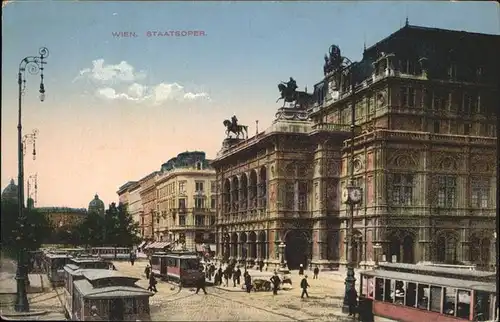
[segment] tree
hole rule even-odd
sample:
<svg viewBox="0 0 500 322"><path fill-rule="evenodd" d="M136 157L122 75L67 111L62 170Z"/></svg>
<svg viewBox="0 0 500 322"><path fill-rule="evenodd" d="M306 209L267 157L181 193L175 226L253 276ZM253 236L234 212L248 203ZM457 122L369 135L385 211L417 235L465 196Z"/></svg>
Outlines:
<svg viewBox="0 0 500 322"><path fill-rule="evenodd" d="M104 244L105 219L98 214L94 212L89 212L85 219L85 220L75 227L74 232L78 236L80 241L83 245L90 246L100 246Z"/></svg>
<svg viewBox="0 0 500 322"><path fill-rule="evenodd" d="M105 218L105 243L111 246L120 247L128 246L132 247L140 242L140 237L138 236L139 228L138 223L135 223L131 215L127 211L125 207L121 204L117 206L113 202L106 211Z"/></svg>
<svg viewBox="0 0 500 322"><path fill-rule="evenodd" d="M35 208L25 208L23 212L23 217L20 221L18 214L18 202L4 199L1 203L1 214L2 250L9 256L14 256L20 249L31 250L36 250L43 244L52 233L52 228L46 217Z"/></svg>

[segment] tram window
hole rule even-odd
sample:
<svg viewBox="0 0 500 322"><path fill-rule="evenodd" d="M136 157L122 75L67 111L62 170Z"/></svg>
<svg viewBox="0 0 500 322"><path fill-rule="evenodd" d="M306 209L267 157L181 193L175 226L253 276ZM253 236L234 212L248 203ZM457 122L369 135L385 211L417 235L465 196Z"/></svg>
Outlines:
<svg viewBox="0 0 500 322"><path fill-rule="evenodd" d="M429 285L421 284L418 285L417 294L417 307L421 309L427 310L428 309L429 297Z"/></svg>
<svg viewBox="0 0 500 322"><path fill-rule="evenodd" d="M188 269L195 270L199 269L199 264L197 259L185 259L187 260L183 260L181 266L182 269Z"/></svg>
<svg viewBox="0 0 500 322"><path fill-rule="evenodd" d="M445 289L444 287L443 308L443 312L444 314L454 316L455 314L456 291L458 291L454 288L446 287Z"/></svg>
<svg viewBox="0 0 500 322"><path fill-rule="evenodd" d="M395 281L395 287L393 293L391 297L393 300L395 304L404 305L405 289L405 283L402 281Z"/></svg>
<svg viewBox="0 0 500 322"><path fill-rule="evenodd" d="M362 276L362 283L361 294L362 296L366 296L367 294L367 278L366 276Z"/></svg>
<svg viewBox="0 0 500 322"><path fill-rule="evenodd" d="M467 319L469 319L470 311L470 291L460 290L459 289L458 294L457 309L456 316L460 318Z"/></svg>
<svg viewBox="0 0 500 322"><path fill-rule="evenodd" d="M170 267L177 267L177 260L175 259L169 258L167 261L167 265Z"/></svg>
<svg viewBox="0 0 500 322"><path fill-rule="evenodd" d="M384 301L392 303L393 301L393 297L394 283L395 282L390 279L385 279L384 295Z"/></svg>
<svg viewBox="0 0 500 322"><path fill-rule="evenodd" d="M124 301L124 314L127 315L137 314L138 313L136 299L132 298L125 298Z"/></svg>
<svg viewBox="0 0 500 322"><path fill-rule="evenodd" d="M430 311L437 312L441 312L442 296L442 287L432 286L431 285L430 292Z"/></svg>
<svg viewBox="0 0 500 322"><path fill-rule="evenodd" d="M416 301L416 289L417 291L416 283L408 282L405 296L406 296L406 306L415 307Z"/></svg>
<svg viewBox="0 0 500 322"><path fill-rule="evenodd" d="M478 291L476 291L474 295L474 312L473 310L474 321L485 321L490 320L490 311L489 311L491 306L490 299L490 294L486 292Z"/></svg>
<svg viewBox="0 0 500 322"><path fill-rule="evenodd" d="M383 299L384 285L384 280L381 278L376 278L375 291L375 300L380 301L384 300Z"/></svg>
<svg viewBox="0 0 500 322"><path fill-rule="evenodd" d="M152 257L151 260L151 265L158 265L159 261L159 258L157 257Z"/></svg>
<svg viewBox="0 0 500 322"><path fill-rule="evenodd" d="M367 297L373 299L374 294L374 278L372 277L368 277L367 280Z"/></svg>

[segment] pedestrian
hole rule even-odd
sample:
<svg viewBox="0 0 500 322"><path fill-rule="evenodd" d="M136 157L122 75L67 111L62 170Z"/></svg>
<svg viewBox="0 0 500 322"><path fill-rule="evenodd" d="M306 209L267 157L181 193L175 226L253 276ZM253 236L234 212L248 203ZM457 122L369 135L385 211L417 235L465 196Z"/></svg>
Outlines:
<svg viewBox="0 0 500 322"><path fill-rule="evenodd" d="M244 281L246 288L247 293L250 293L252 286L251 277L247 270L246 272L245 270L244 279Z"/></svg>
<svg viewBox="0 0 500 322"><path fill-rule="evenodd" d="M318 279L319 269L317 265L314 269L314 272L313 279Z"/></svg>
<svg viewBox="0 0 500 322"><path fill-rule="evenodd" d="M223 273L225 282L224 286L227 287L228 287L229 279L229 273L227 270Z"/></svg>
<svg viewBox="0 0 500 322"><path fill-rule="evenodd" d="M150 264L148 264L145 269L144 273L145 273L147 279L149 279L149 278L151 271L151 267L148 265Z"/></svg>
<svg viewBox="0 0 500 322"><path fill-rule="evenodd" d="M304 271L303 264L300 264L299 269L299 275L304 275Z"/></svg>
<svg viewBox="0 0 500 322"><path fill-rule="evenodd" d="M157 281L155 277L154 278L154 274L150 274L149 279L149 285L148 290L151 291L157 292L157 288L156 287Z"/></svg>
<svg viewBox="0 0 500 322"><path fill-rule="evenodd" d="M274 274L270 279L273 284L273 295L277 295L279 293L277 293L279 286L281 282L281 281L276 271L275 270Z"/></svg>
<svg viewBox="0 0 500 322"><path fill-rule="evenodd" d="M264 262L262 259L259 263L259 269L261 273L262 271L264 266Z"/></svg>
<svg viewBox="0 0 500 322"><path fill-rule="evenodd" d="M130 262L133 267L135 260L135 255L132 251L130 254Z"/></svg>
<svg viewBox="0 0 500 322"><path fill-rule="evenodd" d="M357 305L357 296L358 298L357 292L354 286L353 286L349 289L348 294L348 300L349 316L355 316L356 309Z"/></svg>
<svg viewBox="0 0 500 322"><path fill-rule="evenodd" d="M241 276L242 274L240 269L238 265L236 272L235 270L236 280L237 284L240 285L241 283Z"/></svg>
<svg viewBox="0 0 500 322"><path fill-rule="evenodd" d="M307 290L307 289L309 286L307 279L307 275L305 275L301 282L301 286L302 290L301 298L303 298L305 294L308 299L309 297Z"/></svg>
<svg viewBox="0 0 500 322"><path fill-rule="evenodd" d="M203 290L203 291L205 295L207 294L205 286L206 285L205 274L204 275L202 271L199 277L196 282L196 293L197 295L200 289Z"/></svg>

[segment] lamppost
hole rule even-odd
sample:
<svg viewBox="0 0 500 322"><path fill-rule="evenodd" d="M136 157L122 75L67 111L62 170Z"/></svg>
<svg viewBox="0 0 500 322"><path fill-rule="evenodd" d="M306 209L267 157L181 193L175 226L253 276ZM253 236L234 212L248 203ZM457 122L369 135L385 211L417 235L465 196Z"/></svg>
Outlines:
<svg viewBox="0 0 500 322"><path fill-rule="evenodd" d="M345 293L343 305L343 311L348 312L348 302L350 290L355 287L355 282L356 280L354 271L353 244L353 233L354 211L355 206L361 202L362 198L362 192L360 187L356 184L354 174L354 141L356 133L355 132L355 103L354 86L353 67L356 65L347 58L342 56L343 67L339 71L340 74L347 70L350 85L351 107L350 142L349 146L350 150L350 159L348 163L350 167L349 175L350 179L348 184L342 192L342 200L348 207L349 219L349 223L347 231L347 273L345 280Z"/></svg>
<svg viewBox="0 0 500 322"><path fill-rule="evenodd" d="M281 255L280 262L280 267L279 271L288 271L288 270L285 263L285 251L286 245L282 240L278 246L280 251L280 257Z"/></svg>
<svg viewBox="0 0 500 322"><path fill-rule="evenodd" d="M23 233L23 224L25 220L23 212L24 206L24 162L23 158L24 154L22 128L22 97L26 88L26 71L33 75L40 73L41 80L39 89L40 99L43 103L45 99L44 76L43 72L46 59L50 53L47 48L43 47L39 49L39 56L30 56L23 58L19 65L18 80L18 142L18 221L20 225L19 235ZM16 276L17 287L15 307L15 311L20 312L29 312L29 305L26 290L26 268L24 264L24 241L23 241L18 253ZM17 237L22 239L22 235Z"/></svg>

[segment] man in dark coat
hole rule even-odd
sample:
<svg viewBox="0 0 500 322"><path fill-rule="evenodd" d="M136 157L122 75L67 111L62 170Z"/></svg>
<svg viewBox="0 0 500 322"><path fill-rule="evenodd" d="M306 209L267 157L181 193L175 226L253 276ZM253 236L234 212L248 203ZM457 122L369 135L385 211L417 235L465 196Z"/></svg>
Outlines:
<svg viewBox="0 0 500 322"><path fill-rule="evenodd" d="M259 263L259 268L260 272L262 272L264 265L264 261L261 260Z"/></svg>
<svg viewBox="0 0 500 322"><path fill-rule="evenodd" d="M348 300L349 316L354 316L356 311L357 304L357 300L358 296L355 287L351 287L348 293Z"/></svg>
<svg viewBox="0 0 500 322"><path fill-rule="evenodd" d="M196 284L196 293L197 295L200 289L203 290L204 294L206 295L207 293L205 288L206 282L205 278L205 274L202 273L204 272L201 272L200 277L197 279Z"/></svg>
<svg viewBox="0 0 500 322"><path fill-rule="evenodd" d="M309 296L307 290L307 289L309 286L307 279L307 275L305 275L301 282L301 286L302 290L301 298L303 298L305 294L308 299Z"/></svg>
<svg viewBox="0 0 500 322"><path fill-rule="evenodd" d="M151 267L148 265L147 265L144 272L146 276L146 277L148 280L151 272Z"/></svg>
<svg viewBox="0 0 500 322"><path fill-rule="evenodd" d="M234 277L236 281L236 284L240 285L241 283L241 274L242 274L240 269L238 266L235 272L235 276Z"/></svg>
<svg viewBox="0 0 500 322"><path fill-rule="evenodd" d="M276 271L274 274L275 275L270 278L272 279L270 279L273 284L273 295L277 295L278 294L277 292L279 288L281 281Z"/></svg>
<svg viewBox="0 0 500 322"><path fill-rule="evenodd" d="M245 270L244 277L244 281L246 288L247 293L250 293L252 286L251 277L247 270L246 272Z"/></svg>
<svg viewBox="0 0 500 322"><path fill-rule="evenodd" d="M135 260L135 255L132 251L130 254L130 262L133 267Z"/></svg>
<svg viewBox="0 0 500 322"><path fill-rule="evenodd" d="M314 272L313 279L318 279L319 269L317 265L314 269L313 274Z"/></svg>
<svg viewBox="0 0 500 322"><path fill-rule="evenodd" d="M156 287L157 281L155 277L154 278L154 274L150 274L149 279L149 285L148 290L156 293L157 292L157 288Z"/></svg>

